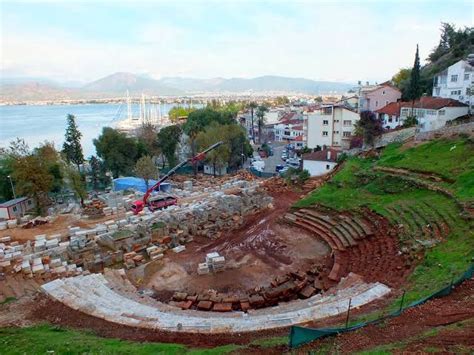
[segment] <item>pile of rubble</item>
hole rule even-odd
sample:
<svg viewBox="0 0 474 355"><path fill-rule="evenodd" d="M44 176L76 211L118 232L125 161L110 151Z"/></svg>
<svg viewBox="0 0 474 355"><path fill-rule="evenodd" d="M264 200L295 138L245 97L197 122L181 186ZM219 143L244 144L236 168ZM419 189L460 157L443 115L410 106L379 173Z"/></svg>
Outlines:
<svg viewBox="0 0 474 355"><path fill-rule="evenodd" d="M104 209L110 209L110 214L112 214L112 210L108 207L107 207L106 203L101 200L97 199L93 199L92 201L87 201L83 210L83 214L89 217L90 218L100 218L105 216L105 212Z"/></svg>
<svg viewBox="0 0 474 355"><path fill-rule="evenodd" d="M298 299L307 299L318 293L327 290L331 285L327 278L327 267L315 264L309 270L292 272L275 278L268 287L258 287L249 291L244 295L236 295L220 294L213 290L197 294L189 294L185 292L176 292L169 303L184 310L193 309L208 311L226 312L235 311L244 311L278 305L281 302L286 302ZM215 257L212 253L207 255L212 258ZM209 267L209 262L204 263Z"/></svg>

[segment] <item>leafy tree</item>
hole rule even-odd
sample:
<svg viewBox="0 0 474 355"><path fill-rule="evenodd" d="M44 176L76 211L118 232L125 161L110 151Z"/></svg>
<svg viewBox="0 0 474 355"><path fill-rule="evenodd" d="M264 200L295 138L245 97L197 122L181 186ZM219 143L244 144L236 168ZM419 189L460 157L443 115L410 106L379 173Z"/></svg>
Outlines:
<svg viewBox="0 0 474 355"><path fill-rule="evenodd" d="M84 207L84 201L87 197L87 192L85 183L84 178L80 172L74 169L67 165L66 170L66 174L68 181L69 186L79 199L82 207Z"/></svg>
<svg viewBox="0 0 474 355"><path fill-rule="evenodd" d="M176 150L182 134L182 130L180 126L176 125L172 125L163 128L159 131L157 136L158 146L168 162L169 166L172 167L176 165Z"/></svg>
<svg viewBox="0 0 474 355"><path fill-rule="evenodd" d="M155 126L151 123L144 123L138 132L138 156L149 155L153 156L157 156L160 152L160 148L158 142L157 134L157 130Z"/></svg>
<svg viewBox="0 0 474 355"><path fill-rule="evenodd" d="M250 110L251 114L251 134L253 143L255 144L254 119L254 111L258 106L256 102L250 102L248 106Z"/></svg>
<svg viewBox="0 0 474 355"><path fill-rule="evenodd" d="M187 118L189 114L195 110L194 108L188 107L179 106L175 106L169 111L168 115L170 119L172 122L176 122L181 118Z"/></svg>
<svg viewBox="0 0 474 355"><path fill-rule="evenodd" d="M96 139L93 142L96 148L97 154L103 161L107 169L111 171L114 178L118 178L122 174L130 174L135 166L135 162L138 156L137 144L135 140L126 136L125 134L109 127L104 127L101 135Z"/></svg>
<svg viewBox="0 0 474 355"><path fill-rule="evenodd" d="M209 106L203 109L196 110L190 113L186 122L183 126L183 130L189 138L190 142L192 156L195 156L197 152L196 141L197 135L213 122L220 124L228 124L237 123L232 119L222 115L222 113L216 110L209 107ZM197 167L195 163L193 166L195 177L197 174Z"/></svg>
<svg viewBox="0 0 474 355"><path fill-rule="evenodd" d="M222 126L218 124L214 123L208 127L205 131L201 132L197 135L196 142L200 151L215 143L224 139L225 133ZM207 153L205 160L213 166L213 175L216 176L216 170L225 167L229 159L230 155L230 147L225 143L217 148Z"/></svg>
<svg viewBox="0 0 474 355"><path fill-rule="evenodd" d="M11 177L13 171L12 168L12 162L10 158L6 156L3 156L0 161L0 201L7 201L13 198L13 193L11 185L9 176Z"/></svg>
<svg viewBox="0 0 474 355"><path fill-rule="evenodd" d="M247 157L251 157L253 154L253 149L248 140L245 130L241 127L232 123L231 125L225 125L221 126L223 131L223 136L221 140L229 147L229 151L228 166L231 170L239 168L243 165L243 162Z"/></svg>
<svg viewBox="0 0 474 355"><path fill-rule="evenodd" d="M260 105L257 109L256 115L258 119L258 134L259 138L258 141L260 145L261 141L262 129L265 123L264 119L265 117L265 113L268 112L268 107L263 105Z"/></svg>
<svg viewBox="0 0 474 355"><path fill-rule="evenodd" d="M375 138L383 133L383 122L381 119L377 119L374 113L370 111L361 112L359 121L357 121L356 126L356 135L363 136L364 141L367 145L374 146Z"/></svg>
<svg viewBox="0 0 474 355"><path fill-rule="evenodd" d="M399 70L399 72L392 77L392 81L395 86L402 92L402 100L407 100L408 98L408 91L410 83L411 69L409 68L403 68Z"/></svg>
<svg viewBox="0 0 474 355"><path fill-rule="evenodd" d="M288 97L284 96L279 96L275 98L275 104L278 105L286 105L290 103L290 99L289 101Z"/></svg>
<svg viewBox="0 0 474 355"><path fill-rule="evenodd" d="M317 96L315 99L316 102L322 103L323 101L323 100L321 96Z"/></svg>
<svg viewBox="0 0 474 355"><path fill-rule="evenodd" d="M30 153L31 154L16 157L13 162L13 169L12 178L15 182L15 188L18 195L25 195L34 199L37 207L38 214L43 214L45 206L49 203L49 201L46 194L51 190L53 183L53 178L49 171L47 162L44 161L40 156Z"/></svg>
<svg viewBox="0 0 474 355"><path fill-rule="evenodd" d="M135 167L135 171L137 175L138 176L145 180L146 189L148 190L149 184L149 180L158 178L158 169L155 164L152 157L148 156L142 156L137 162Z"/></svg>
<svg viewBox="0 0 474 355"><path fill-rule="evenodd" d="M38 155L45 163L48 167L49 172L53 178L52 186L50 191L56 193L61 192L63 185L63 179L62 162L59 154L54 146L54 143L45 141L47 142L42 143L39 147L34 149L34 154Z"/></svg>
<svg viewBox="0 0 474 355"><path fill-rule="evenodd" d="M80 140L81 140L82 134L79 130L76 124L74 115L68 114L67 119L67 126L65 136L65 141L63 145L63 152L67 161L76 165L78 170L80 170L80 166L84 161L84 157Z"/></svg>

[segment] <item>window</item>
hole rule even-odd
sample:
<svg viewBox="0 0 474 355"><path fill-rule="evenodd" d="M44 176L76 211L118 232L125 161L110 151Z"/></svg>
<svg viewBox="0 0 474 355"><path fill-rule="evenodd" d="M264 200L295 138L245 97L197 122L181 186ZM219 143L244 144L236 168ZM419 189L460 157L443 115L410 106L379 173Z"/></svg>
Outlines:
<svg viewBox="0 0 474 355"><path fill-rule="evenodd" d="M470 88L466 88L466 96L470 96L471 94L471 89Z"/></svg>
<svg viewBox="0 0 474 355"><path fill-rule="evenodd" d="M327 120L323 120L323 125L328 125L329 123L329 121Z"/></svg>
<svg viewBox="0 0 474 355"><path fill-rule="evenodd" d="M375 106L376 107L378 107L378 101L376 99Z"/></svg>
<svg viewBox="0 0 474 355"><path fill-rule="evenodd" d="M328 163L326 166L326 170L329 170L330 169L330 165Z"/></svg>
<svg viewBox="0 0 474 355"><path fill-rule="evenodd" d="M464 80L469 80L469 74L467 73L468 74L464 74Z"/></svg>
<svg viewBox="0 0 474 355"><path fill-rule="evenodd" d="M392 117L389 117L388 120L388 122L392 122Z"/></svg>
<svg viewBox="0 0 474 355"><path fill-rule="evenodd" d="M343 133L343 137L350 137L351 136L351 132L347 131L344 131Z"/></svg>
<svg viewBox="0 0 474 355"><path fill-rule="evenodd" d="M439 110L439 114L440 116L444 116L445 114L445 110Z"/></svg>
<svg viewBox="0 0 474 355"><path fill-rule="evenodd" d="M436 110L427 110L427 115L436 115Z"/></svg>
<svg viewBox="0 0 474 355"><path fill-rule="evenodd" d="M343 123L344 126L348 126L352 125L352 121L350 120L344 120Z"/></svg>
<svg viewBox="0 0 474 355"><path fill-rule="evenodd" d="M327 131L323 131L322 134L322 136L328 136L328 132Z"/></svg>
<svg viewBox="0 0 474 355"><path fill-rule="evenodd" d="M29 204L27 205L29 205L33 204L32 203L31 199L30 201L29 199L27 203Z"/></svg>
<svg viewBox="0 0 474 355"><path fill-rule="evenodd" d="M12 206L14 207L12 208L13 212L17 212L17 207L16 206Z"/></svg>
<svg viewBox="0 0 474 355"><path fill-rule="evenodd" d="M451 91L451 95L461 95L461 90L453 90L455 91Z"/></svg>
<svg viewBox="0 0 474 355"><path fill-rule="evenodd" d="M383 90L382 93L382 95L385 95L385 90Z"/></svg>
<svg viewBox="0 0 474 355"><path fill-rule="evenodd" d="M334 134L339 134L339 131L334 131Z"/></svg>
<svg viewBox="0 0 474 355"><path fill-rule="evenodd" d="M339 143L338 141L334 141L333 143L336 147L337 145L338 147Z"/></svg>
<svg viewBox="0 0 474 355"><path fill-rule="evenodd" d="M399 118L397 117L395 117L395 122L399 122Z"/></svg>
<svg viewBox="0 0 474 355"><path fill-rule="evenodd" d="M339 123L339 122L338 118L337 120L334 120L334 123Z"/></svg>
<svg viewBox="0 0 474 355"><path fill-rule="evenodd" d="M401 112L401 116L403 117L407 117L409 114L409 110L411 109L407 108L402 108Z"/></svg>
<svg viewBox="0 0 474 355"><path fill-rule="evenodd" d="M451 75L451 82L457 82L458 78L458 75Z"/></svg>
<svg viewBox="0 0 474 355"><path fill-rule="evenodd" d="M385 105L388 105L389 101L387 99L385 102Z"/></svg>

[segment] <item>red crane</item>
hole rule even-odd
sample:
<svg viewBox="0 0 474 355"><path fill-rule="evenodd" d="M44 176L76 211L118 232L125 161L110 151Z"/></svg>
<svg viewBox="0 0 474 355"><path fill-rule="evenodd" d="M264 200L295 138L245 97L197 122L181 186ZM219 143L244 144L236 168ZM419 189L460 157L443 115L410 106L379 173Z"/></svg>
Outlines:
<svg viewBox="0 0 474 355"><path fill-rule="evenodd" d="M154 200L150 198L151 193L159 188L160 185L171 176L180 168L190 163L193 164L204 159L207 153L223 144L220 140L195 156L184 161L180 163L173 168L166 174L162 177L151 187L147 190L142 200L138 200L133 203L130 209L136 214L143 210L146 205L151 211L158 209L166 207L171 205L175 205L177 202L176 198L171 196L161 197Z"/></svg>

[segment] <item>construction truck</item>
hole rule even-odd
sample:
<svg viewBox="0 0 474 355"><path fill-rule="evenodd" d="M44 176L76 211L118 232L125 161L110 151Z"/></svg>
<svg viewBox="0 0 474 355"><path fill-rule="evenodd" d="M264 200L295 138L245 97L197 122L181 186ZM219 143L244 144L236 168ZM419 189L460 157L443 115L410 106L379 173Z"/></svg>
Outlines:
<svg viewBox="0 0 474 355"><path fill-rule="evenodd" d="M131 209L136 215L143 210L145 206L152 211L159 209L165 208L169 206L177 204L177 199L172 196L152 196L153 191L159 190L160 185L176 172L180 168L188 164L194 164L204 159L207 153L223 144L223 142L221 141L210 146L206 149L195 156L184 161L180 163L173 168L166 174L157 181L153 186L148 189L144 195L142 200L137 200L132 204Z"/></svg>

